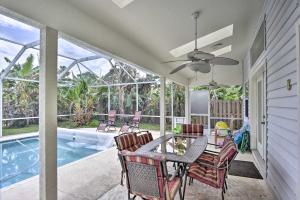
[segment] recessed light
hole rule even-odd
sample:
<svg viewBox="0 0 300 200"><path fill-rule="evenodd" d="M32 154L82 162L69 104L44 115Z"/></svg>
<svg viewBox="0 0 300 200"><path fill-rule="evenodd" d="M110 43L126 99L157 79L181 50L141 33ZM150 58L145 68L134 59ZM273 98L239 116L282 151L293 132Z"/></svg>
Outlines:
<svg viewBox="0 0 300 200"><path fill-rule="evenodd" d="M115 4L121 8L127 7L126 6L134 1L135 0L112 0Z"/></svg>
<svg viewBox="0 0 300 200"><path fill-rule="evenodd" d="M233 24L230 25L223 28L208 34L197 39L198 49L199 47L199 49L207 46L211 44L233 35ZM196 41L192 41L188 43L176 48L171 50L170 53L175 57L179 57L188 53L194 50L194 42Z"/></svg>
<svg viewBox="0 0 300 200"><path fill-rule="evenodd" d="M228 46L222 48L212 52L210 52L216 56L219 56L224 54L227 53L231 52L232 50L232 45L228 45Z"/></svg>

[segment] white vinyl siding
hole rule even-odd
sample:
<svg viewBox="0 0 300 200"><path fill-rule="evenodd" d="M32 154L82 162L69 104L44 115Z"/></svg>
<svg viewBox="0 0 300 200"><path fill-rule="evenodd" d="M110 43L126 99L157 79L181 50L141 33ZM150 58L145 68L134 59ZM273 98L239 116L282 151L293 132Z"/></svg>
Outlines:
<svg viewBox="0 0 300 200"><path fill-rule="evenodd" d="M267 102L266 100L267 136L267 182L279 199L288 200L292 200L296 199L297 187L297 181L299 168L298 163L299 158L298 151L299 153L298 107L297 84L297 66L296 31L295 24L299 18L300 12L297 0L266 0L262 16L266 14L266 50L258 60L266 60L267 64L267 76L266 80L267 88L266 94ZM245 75L247 75L250 68L248 60L248 53L244 61ZM291 79L292 84L292 88L289 92L286 88L287 79Z"/></svg>

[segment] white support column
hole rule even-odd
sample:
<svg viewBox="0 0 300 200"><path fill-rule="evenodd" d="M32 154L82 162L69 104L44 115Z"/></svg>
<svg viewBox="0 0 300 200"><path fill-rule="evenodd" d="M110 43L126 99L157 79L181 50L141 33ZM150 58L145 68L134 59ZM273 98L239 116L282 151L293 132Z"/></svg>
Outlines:
<svg viewBox="0 0 300 200"><path fill-rule="evenodd" d="M171 124L171 130L173 130L174 126L174 84L172 81L171 88L171 121L172 119Z"/></svg>
<svg viewBox="0 0 300 200"><path fill-rule="evenodd" d="M139 93L138 84L136 84L136 111L140 110L139 109Z"/></svg>
<svg viewBox="0 0 300 200"><path fill-rule="evenodd" d="M211 102L210 95L210 91L208 91L208 135L212 134L211 133Z"/></svg>
<svg viewBox="0 0 300 200"><path fill-rule="evenodd" d="M3 120L2 122L3 116L3 108L2 110L3 104L3 80L0 80L0 136L1 138L3 134L2 133L3 129L2 131L3 125Z"/></svg>
<svg viewBox="0 0 300 200"><path fill-rule="evenodd" d="M110 86L108 86L108 112L109 112L111 108L109 107L111 107L110 104L111 104L110 101L111 91L110 90Z"/></svg>
<svg viewBox="0 0 300 200"><path fill-rule="evenodd" d="M57 200L57 130L57 47L58 35L57 31L49 27L46 27L41 30L41 46L40 51L41 57L40 61L39 84L39 126L40 148L40 163L39 190L40 200Z"/></svg>
<svg viewBox="0 0 300 200"><path fill-rule="evenodd" d="M166 82L166 78L162 76L160 78L160 134L161 136L165 135L166 125L165 102L165 96Z"/></svg>
<svg viewBox="0 0 300 200"><path fill-rule="evenodd" d="M187 120L186 124L187 123L191 123L191 106L190 95L189 86L185 86L185 117Z"/></svg>

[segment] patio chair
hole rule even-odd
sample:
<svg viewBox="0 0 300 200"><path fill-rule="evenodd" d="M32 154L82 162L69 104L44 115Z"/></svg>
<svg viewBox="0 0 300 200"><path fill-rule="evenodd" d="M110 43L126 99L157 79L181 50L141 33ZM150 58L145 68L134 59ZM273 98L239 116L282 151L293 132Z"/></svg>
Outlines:
<svg viewBox="0 0 300 200"><path fill-rule="evenodd" d="M182 135L186 136L195 137L203 136L203 125L199 124L182 124Z"/></svg>
<svg viewBox="0 0 300 200"><path fill-rule="evenodd" d="M114 137L117 148L119 152L125 150L133 152L137 150L137 149L141 147L140 141L137 135L137 133L124 133L122 134ZM118 154L122 169L121 172L121 185L123 185L123 181L124 173L125 172L123 164L119 154Z"/></svg>
<svg viewBox="0 0 300 200"><path fill-rule="evenodd" d="M235 145L232 141L228 141L222 148L220 152L206 151L198 158L196 162L189 167L187 175L190 179L189 184L193 183L193 179L218 189L222 189L222 200L224 199L224 194L228 188L227 187L226 179L228 171L232 161L237 154L237 150ZM185 192L185 187L184 190Z"/></svg>
<svg viewBox="0 0 300 200"><path fill-rule="evenodd" d="M134 131L134 129L138 129L139 132L140 130L139 126L141 118L141 113L143 112L139 111L136 111L132 119L131 123L129 123L130 128L133 133Z"/></svg>
<svg viewBox="0 0 300 200"><path fill-rule="evenodd" d="M160 155L154 156L140 155L126 151L122 151L121 156L125 169L128 193L128 199L135 199L137 195L143 199L168 200L173 200L177 192L179 191L179 195L181 200L183 199L181 189L181 185L182 181L179 175L180 171L179 167L172 176L169 176L166 165L166 161L164 157ZM131 198L132 194L134 196Z"/></svg>
<svg viewBox="0 0 300 200"><path fill-rule="evenodd" d="M110 131L111 126L112 128L113 126L116 131L116 126L115 121L116 123L116 110L110 110L108 114L108 120L106 121L104 120L100 121L100 122L96 130L97 131Z"/></svg>

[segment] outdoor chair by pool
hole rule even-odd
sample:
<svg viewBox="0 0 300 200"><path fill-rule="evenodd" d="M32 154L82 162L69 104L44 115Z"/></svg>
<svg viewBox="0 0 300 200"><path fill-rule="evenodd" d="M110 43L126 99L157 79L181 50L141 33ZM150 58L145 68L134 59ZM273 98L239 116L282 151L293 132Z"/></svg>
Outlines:
<svg viewBox="0 0 300 200"><path fill-rule="evenodd" d="M109 131L111 130L109 129L113 127L116 131L116 123L115 125L116 119L116 110L110 110L108 114L108 120L106 121L104 120L100 121L100 122L96 130L97 131Z"/></svg>
<svg viewBox="0 0 300 200"><path fill-rule="evenodd" d="M189 184L193 183L193 179L197 180L212 187L222 189L222 200L224 199L224 193L226 192L227 186L226 179L229 168L231 163L234 159L237 154L237 150L235 145L232 141L228 141L222 148L220 152L206 151L198 158L196 162L191 165L188 170L187 176L191 177L190 178Z"/></svg>
<svg viewBox="0 0 300 200"><path fill-rule="evenodd" d="M128 200L133 199L138 196L144 199L159 200L173 200L177 192L179 191L179 195L181 200L183 199L181 189L181 179L179 175L180 168L178 168L172 176L169 176L166 165L166 160L162 155L153 156L141 155L133 153L126 151L121 152L121 157L123 161L126 177L128 193Z"/></svg>
<svg viewBox="0 0 300 200"><path fill-rule="evenodd" d="M114 137L117 147L118 151L120 152L124 150L126 150L132 152L136 151L139 148L143 145L153 140L152 134L151 133L147 131L142 131L144 132L134 133L124 133L118 136ZM121 185L123 185L123 180L124 170L121 158L120 160L122 168L121 175Z"/></svg>
<svg viewBox="0 0 300 200"><path fill-rule="evenodd" d="M199 124L182 124L182 135L194 137L198 137L203 135L203 125Z"/></svg>
<svg viewBox="0 0 300 200"><path fill-rule="evenodd" d="M129 123L130 128L133 133L136 128L139 132L140 130L140 126L139 128L141 117L141 111L136 111L132 119L131 123Z"/></svg>

